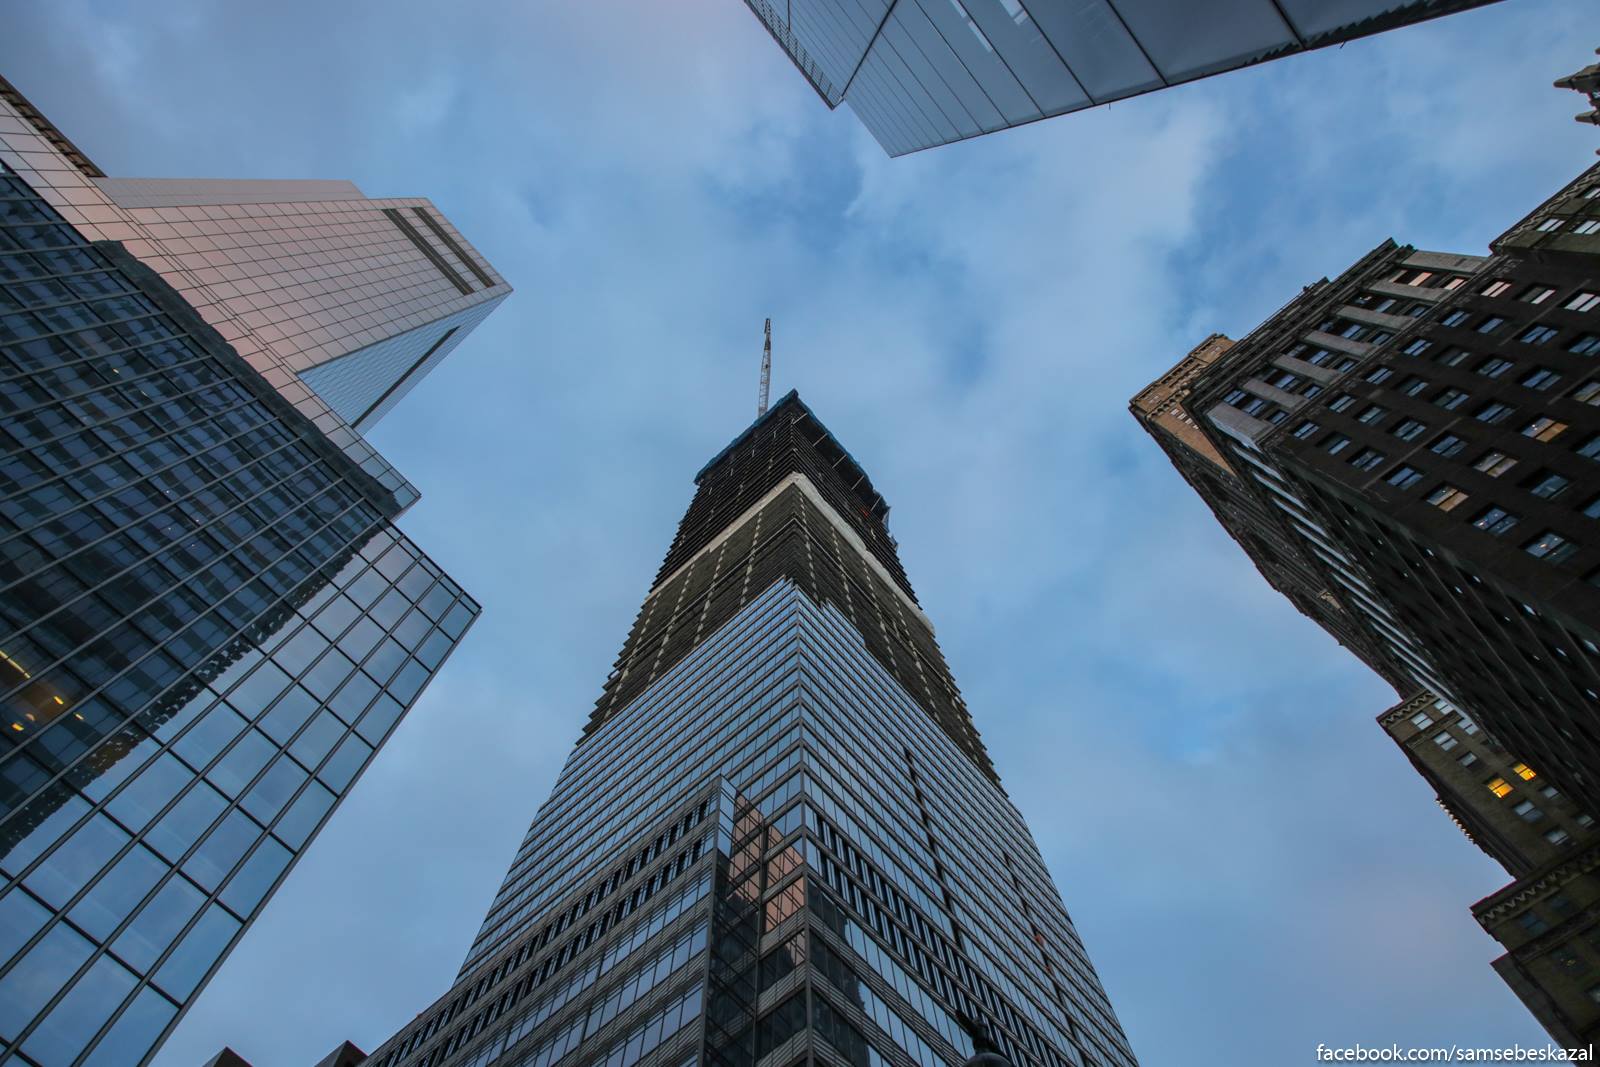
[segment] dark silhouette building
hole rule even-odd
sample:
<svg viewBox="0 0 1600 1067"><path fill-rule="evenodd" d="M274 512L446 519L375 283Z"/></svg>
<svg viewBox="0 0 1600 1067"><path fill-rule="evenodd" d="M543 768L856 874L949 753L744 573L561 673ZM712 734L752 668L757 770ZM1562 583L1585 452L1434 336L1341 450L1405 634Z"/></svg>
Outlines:
<svg viewBox="0 0 1600 1067"><path fill-rule="evenodd" d="M1474 909L1481 923L1511 951L1495 965L1557 1038L1593 1037L1594 1016L1577 1009L1600 996L1600 949L1592 919L1528 918L1546 924L1536 941L1519 924L1538 898L1593 901L1593 817L1600 812L1600 362L1600 167L1591 168L1496 238L1487 257L1430 252L1385 241L1336 278L1313 283L1238 343L1214 336L1132 402L1133 412L1272 584L1390 682L1405 702L1382 718L1460 827L1520 881Z"/></svg>
<svg viewBox="0 0 1600 1067"><path fill-rule="evenodd" d="M1431 693L1422 693L1385 711L1378 720L1437 794L1438 803L1464 833L1516 879L1510 885L1473 906L1473 913L1485 930L1508 950L1492 965L1559 1045L1569 1049L1593 1046L1600 1037L1600 831L1594 819L1530 766L1513 756L1469 718Z"/></svg>
<svg viewBox="0 0 1600 1067"><path fill-rule="evenodd" d="M1490 0L1237 0L745 0L829 108L847 102L887 153L896 156L1191 81L1199 78L1479 6Z"/></svg>
<svg viewBox="0 0 1600 1067"><path fill-rule="evenodd" d="M393 525L418 494L359 435L505 294L503 282L451 283L450 232L390 216L342 183L132 182L109 179L8 84L0 81L0 699L0 1060L43 1067L143 1064L157 1048L476 617L479 606Z"/></svg>
<svg viewBox="0 0 1600 1067"><path fill-rule="evenodd" d="M371 1055L371 1067L693 1064L844 1062L861 1066L960 1065L977 1050L971 1034L985 1029L1015 1067L1133 1067L1133 1055L1022 817L1006 797L905 573L885 522L889 507L858 463L792 391L700 470L696 492L580 740L529 830L451 989Z"/></svg>
<svg viewBox="0 0 1600 1067"><path fill-rule="evenodd" d="M1594 811L1600 806L1600 474L1600 169L1589 170L1495 240L1490 257L1433 253L1385 242L1336 279L1312 285L1188 383L1179 404L1258 506L1248 522L1232 520L1214 484L1179 466L1237 539L1294 547L1294 558L1312 568L1312 582L1338 606L1339 634L1405 695L1424 688L1467 710L1501 742ZM1163 434L1135 404L1141 423Z"/></svg>

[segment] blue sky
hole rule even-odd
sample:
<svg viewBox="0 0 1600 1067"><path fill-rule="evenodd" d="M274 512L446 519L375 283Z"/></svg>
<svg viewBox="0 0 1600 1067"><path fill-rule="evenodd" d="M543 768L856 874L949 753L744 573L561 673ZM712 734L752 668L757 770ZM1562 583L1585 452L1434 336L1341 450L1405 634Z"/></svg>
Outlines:
<svg viewBox="0 0 1600 1067"><path fill-rule="evenodd" d="M830 114L738 0L547 3L56 3L8 6L0 69L107 171L120 176L352 178L370 195L428 195L519 290L372 434L373 443L425 493L404 527L486 606L470 638L407 719L157 1059L157 1067L195 1067L228 1043L260 1067L309 1065L346 1037L370 1050L447 988L521 835L576 738L692 491L692 474L753 416L762 317L775 318L775 390L797 387L886 494L904 560L1008 789L1029 820L1139 1057L1151 1066L1312 1063L1315 1044L1542 1044L1545 1036L1487 965L1497 952L1466 909L1507 879L1451 826L1374 720L1394 694L1268 588L1126 412L1127 399L1214 329L1240 336L1309 282L1338 271L1383 239L1477 254L1498 231L1594 160L1595 131L1570 121L1581 100L1549 83L1588 61L1600 24L1585 0L1520 0L930 152L889 161L845 109Z"/></svg>

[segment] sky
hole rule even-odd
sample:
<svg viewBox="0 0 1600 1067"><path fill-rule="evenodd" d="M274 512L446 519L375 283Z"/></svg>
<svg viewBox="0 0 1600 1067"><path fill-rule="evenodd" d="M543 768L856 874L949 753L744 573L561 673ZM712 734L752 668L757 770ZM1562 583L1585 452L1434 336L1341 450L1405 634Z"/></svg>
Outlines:
<svg viewBox="0 0 1600 1067"><path fill-rule="evenodd" d="M155 1067L197 1067L228 1044L258 1067L308 1067L346 1038L372 1050L446 990L522 835L579 733L693 491L693 473L754 417L763 317L774 318L774 391L796 388L885 494L903 560L1007 788L1028 820L1141 1062L1196 1067L1313 1063L1316 1044L1542 1046L1546 1036L1488 966L1498 951L1467 910L1508 878L1457 831L1374 719L1396 695L1268 587L1125 409L1129 398L1214 330L1240 337L1311 281L1334 274L1387 237L1432 250L1471 253L1595 160L1596 131L1571 121L1582 100L1549 84L1591 60L1600 25L1590 0L1518 0L900 159L888 159L845 107L830 113L739 0L384 3L57 0L7 4L0 70L108 173L125 177L350 178L370 196L428 196L518 290L369 436L424 494L400 525L485 606L482 617L167 1043Z"/></svg>

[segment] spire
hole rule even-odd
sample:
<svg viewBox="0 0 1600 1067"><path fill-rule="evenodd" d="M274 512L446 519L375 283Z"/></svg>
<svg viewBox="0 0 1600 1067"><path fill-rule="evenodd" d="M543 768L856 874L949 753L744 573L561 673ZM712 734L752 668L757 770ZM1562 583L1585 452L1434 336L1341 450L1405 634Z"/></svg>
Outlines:
<svg viewBox="0 0 1600 1067"><path fill-rule="evenodd" d="M766 318L765 323L765 341L761 369L758 408L758 418L766 414L769 404L771 368L771 318Z"/></svg>

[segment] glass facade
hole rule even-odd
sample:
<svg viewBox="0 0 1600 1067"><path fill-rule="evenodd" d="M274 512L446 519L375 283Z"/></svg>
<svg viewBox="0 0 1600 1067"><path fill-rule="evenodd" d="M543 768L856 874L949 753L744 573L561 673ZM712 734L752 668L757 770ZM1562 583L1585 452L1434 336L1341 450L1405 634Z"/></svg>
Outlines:
<svg viewBox="0 0 1600 1067"><path fill-rule="evenodd" d="M329 435L295 391L251 363L140 255L150 250L76 226L19 172L51 175L53 196L73 199L71 174L88 175L1 91L0 98L0 472L0 948L0 1060L43 1067L140 1064L148 1059L475 618L479 607L392 525L416 492L370 451Z"/></svg>
<svg viewBox="0 0 1600 1067"><path fill-rule="evenodd" d="M1135 1060L1025 823L1000 786L953 688L917 679L948 670L916 641L870 633L898 617L924 626L881 519L888 508L814 415L791 392L699 475L699 490L590 723L529 830L450 991L372 1055L374 1067L744 1064L816 1061L956 1067L972 1054L980 1026L1017 1067L1133 1067ZM636 695L617 698L641 672L648 678Z"/></svg>
<svg viewBox="0 0 1600 1067"><path fill-rule="evenodd" d="M1055 0L782 0L745 0L831 108L847 101L888 154L898 155L1085 108L1273 58L1342 41L1486 3L1491 0Z"/></svg>
<svg viewBox="0 0 1600 1067"><path fill-rule="evenodd" d="M504 294L470 307L301 372L300 377L341 417L358 431L365 431L382 417L465 338L504 298Z"/></svg>

